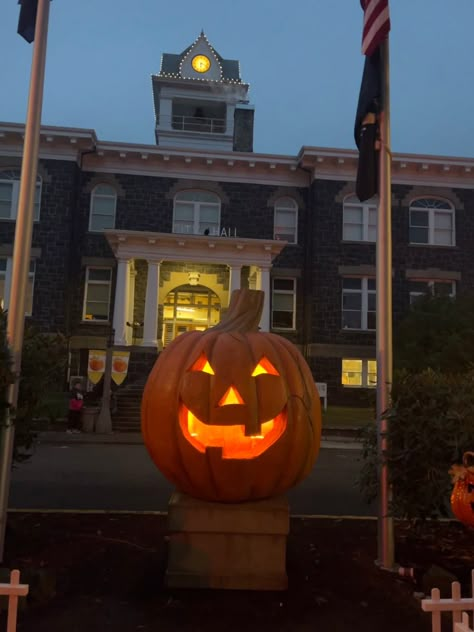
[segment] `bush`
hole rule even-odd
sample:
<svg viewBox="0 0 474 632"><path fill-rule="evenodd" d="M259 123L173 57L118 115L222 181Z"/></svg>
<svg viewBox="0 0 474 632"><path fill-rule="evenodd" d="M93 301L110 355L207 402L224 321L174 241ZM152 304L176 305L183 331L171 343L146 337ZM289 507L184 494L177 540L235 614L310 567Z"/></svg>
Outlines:
<svg viewBox="0 0 474 632"><path fill-rule="evenodd" d="M446 375L429 369L417 374L411 374L405 371L396 374L392 391L392 406L388 413L388 442L387 461L389 469L389 479L393 488L392 515L410 519L436 518L449 515L449 499L452 487L449 471L452 464L461 462L463 453L474 448L474 371L456 375ZM377 472L378 458L376 442L377 433L373 426L366 428L363 455L364 462L360 480L361 489L369 502L377 495Z"/></svg>

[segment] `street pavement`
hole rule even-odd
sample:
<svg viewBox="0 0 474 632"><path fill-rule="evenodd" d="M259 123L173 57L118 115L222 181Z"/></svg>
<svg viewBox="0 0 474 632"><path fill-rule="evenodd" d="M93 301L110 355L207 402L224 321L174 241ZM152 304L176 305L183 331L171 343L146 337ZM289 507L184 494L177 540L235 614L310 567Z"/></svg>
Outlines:
<svg viewBox="0 0 474 632"><path fill-rule="evenodd" d="M173 487L159 472L148 455L139 435L67 435L63 433L44 433L30 460L13 468L9 507L16 509L102 510L130 511L165 511ZM320 454L312 473L304 482L289 492L290 507L292 514L345 515L367 516L375 514L375 508L366 506L356 485L361 465L360 458L360 446L352 440L323 441Z"/></svg>

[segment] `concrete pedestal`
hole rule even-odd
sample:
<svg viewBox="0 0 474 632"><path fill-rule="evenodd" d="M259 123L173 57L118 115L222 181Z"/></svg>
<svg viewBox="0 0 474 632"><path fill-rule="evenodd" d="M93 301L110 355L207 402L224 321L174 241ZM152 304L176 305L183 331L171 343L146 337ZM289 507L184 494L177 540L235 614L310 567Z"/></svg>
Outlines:
<svg viewBox="0 0 474 632"><path fill-rule="evenodd" d="M286 543L289 530L289 510L287 497L278 497L262 501L234 504L213 503L201 501L175 491L170 500L168 517L169 551L166 582L169 587L259 590L287 590L286 559Z"/></svg>

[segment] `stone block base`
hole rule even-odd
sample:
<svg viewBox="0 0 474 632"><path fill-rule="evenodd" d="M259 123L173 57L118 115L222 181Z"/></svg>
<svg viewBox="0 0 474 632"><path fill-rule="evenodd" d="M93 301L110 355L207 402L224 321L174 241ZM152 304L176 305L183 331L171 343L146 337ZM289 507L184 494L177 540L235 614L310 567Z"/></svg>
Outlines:
<svg viewBox="0 0 474 632"><path fill-rule="evenodd" d="M289 530L289 509L286 497L279 497L261 501L233 504L213 503L198 500L177 492L170 498L168 515L169 549L166 583L170 587L260 590L287 590L286 559L286 543Z"/></svg>

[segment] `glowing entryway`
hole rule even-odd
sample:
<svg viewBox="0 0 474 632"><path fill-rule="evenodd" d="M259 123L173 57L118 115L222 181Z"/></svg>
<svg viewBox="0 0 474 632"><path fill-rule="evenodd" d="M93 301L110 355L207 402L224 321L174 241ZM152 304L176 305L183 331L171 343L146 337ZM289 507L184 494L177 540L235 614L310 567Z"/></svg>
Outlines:
<svg viewBox="0 0 474 632"><path fill-rule="evenodd" d="M167 345L177 336L188 331L202 331L217 324L220 319L220 312L221 308L220 299L214 291L202 285L191 285L187 284L178 287L167 294L163 306L163 346Z"/></svg>

